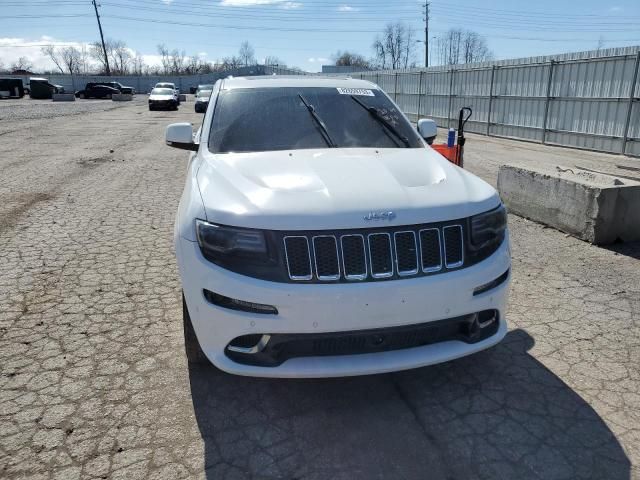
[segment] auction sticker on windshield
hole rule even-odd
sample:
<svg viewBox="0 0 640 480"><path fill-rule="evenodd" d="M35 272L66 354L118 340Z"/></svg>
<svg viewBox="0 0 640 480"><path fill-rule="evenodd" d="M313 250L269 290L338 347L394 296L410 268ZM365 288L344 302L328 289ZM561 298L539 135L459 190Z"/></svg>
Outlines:
<svg viewBox="0 0 640 480"><path fill-rule="evenodd" d="M375 96L372 90L367 89L353 88L337 88L338 93L340 94L347 95L370 96Z"/></svg>

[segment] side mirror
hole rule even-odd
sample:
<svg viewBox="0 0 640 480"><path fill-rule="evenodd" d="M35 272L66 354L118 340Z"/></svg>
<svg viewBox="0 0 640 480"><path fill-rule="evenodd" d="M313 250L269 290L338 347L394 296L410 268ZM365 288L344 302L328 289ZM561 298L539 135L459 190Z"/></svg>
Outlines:
<svg viewBox="0 0 640 480"><path fill-rule="evenodd" d="M422 138L430 145L432 144L435 139L437 135L437 125L435 121L431 119L420 119L417 125L417 129Z"/></svg>
<svg viewBox="0 0 640 480"><path fill-rule="evenodd" d="M197 151L200 145L193 141L193 131L191 123L177 123L167 126L165 134L165 140L167 145L176 148L193 151Z"/></svg>

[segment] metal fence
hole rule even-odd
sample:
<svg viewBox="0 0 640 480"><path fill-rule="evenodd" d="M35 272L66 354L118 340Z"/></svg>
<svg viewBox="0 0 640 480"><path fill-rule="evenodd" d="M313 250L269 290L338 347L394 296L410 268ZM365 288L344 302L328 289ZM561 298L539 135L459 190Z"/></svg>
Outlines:
<svg viewBox="0 0 640 480"><path fill-rule="evenodd" d="M458 112L461 107L470 106L474 113L468 124L468 131L489 135L636 156L640 156L640 46L626 48L478 64L404 71L383 71L355 73L353 77L372 81L384 89L413 120L426 116L436 119L440 126L455 127Z"/></svg>

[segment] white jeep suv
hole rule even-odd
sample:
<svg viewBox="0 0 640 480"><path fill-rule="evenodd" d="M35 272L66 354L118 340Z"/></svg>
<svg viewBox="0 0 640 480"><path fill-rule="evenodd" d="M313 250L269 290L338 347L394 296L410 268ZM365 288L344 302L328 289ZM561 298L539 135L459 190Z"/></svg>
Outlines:
<svg viewBox="0 0 640 480"><path fill-rule="evenodd" d="M510 252L505 210L493 187L451 163L431 149L389 97L376 84L353 79L275 76L227 79L216 82L201 129L194 135L190 123L169 125L166 132L167 145L193 151L175 225L175 247L183 287L185 344L189 363L209 361L228 373L267 377L321 377L368 374L419 367L455 359L496 345L506 334L505 310L510 276Z"/></svg>

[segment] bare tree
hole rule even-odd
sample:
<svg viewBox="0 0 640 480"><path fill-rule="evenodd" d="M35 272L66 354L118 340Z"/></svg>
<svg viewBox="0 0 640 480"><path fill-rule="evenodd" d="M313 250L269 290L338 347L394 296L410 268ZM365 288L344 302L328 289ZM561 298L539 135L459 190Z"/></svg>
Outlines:
<svg viewBox="0 0 640 480"><path fill-rule="evenodd" d="M19 57L17 61L13 62L11 65L11 69L12 71L21 70L27 70L27 71L33 68L33 64L32 63L27 57L23 56Z"/></svg>
<svg viewBox="0 0 640 480"><path fill-rule="evenodd" d="M47 45L41 48L41 52L51 60L56 66L60 71L63 75L65 72L63 65L62 59L60 58L59 54L54 45Z"/></svg>
<svg viewBox="0 0 640 480"><path fill-rule="evenodd" d="M439 63L445 65L454 65L464 63L471 63L491 60L494 57L487 45L486 39L476 32L459 29L451 29L444 34L436 39L436 53Z"/></svg>
<svg viewBox="0 0 640 480"><path fill-rule="evenodd" d="M338 50L333 56L334 61L336 66L351 66L360 67L366 69L370 68L370 64L365 58L365 57L359 54L347 51L342 52Z"/></svg>
<svg viewBox="0 0 640 480"><path fill-rule="evenodd" d="M138 75L143 75L145 71L146 67L143 56L138 52L136 52L131 61L131 70L133 74Z"/></svg>
<svg viewBox="0 0 640 480"><path fill-rule="evenodd" d="M103 49L102 43L98 41L91 43L90 48L90 56L98 62L99 66L100 73L107 72L107 62L111 59L114 46L114 41L110 39L105 39L105 48ZM105 55L105 51L106 49L106 58Z"/></svg>
<svg viewBox="0 0 640 480"><path fill-rule="evenodd" d="M184 73L190 75L201 73L206 69L207 62L206 62L200 57L196 55L192 56L186 56L185 61Z"/></svg>
<svg viewBox="0 0 640 480"><path fill-rule="evenodd" d="M604 36L602 35L600 35L597 43L596 50L599 51L604 48L605 42Z"/></svg>
<svg viewBox="0 0 640 480"><path fill-rule="evenodd" d="M111 41L111 48L109 52L112 68L112 73L119 75L127 75L132 56L131 50L129 49L124 41L118 40L116 41Z"/></svg>
<svg viewBox="0 0 640 480"><path fill-rule="evenodd" d="M375 61L379 67L395 69L402 68L408 68L413 62L413 58L415 51L415 41L413 33L405 24L401 22L387 24L381 36L378 36L374 42L373 47L375 54Z"/></svg>
<svg viewBox="0 0 640 480"><path fill-rule="evenodd" d="M277 66L284 67L287 65L286 64L283 60L276 56L269 55L267 56L266 56L264 60L264 64L268 66Z"/></svg>
<svg viewBox="0 0 640 480"><path fill-rule="evenodd" d="M165 44L159 44L157 47L158 54L161 56L161 62L164 74L169 74L171 69L171 62L169 50Z"/></svg>
<svg viewBox="0 0 640 480"><path fill-rule="evenodd" d="M244 64L242 59L241 58L236 56L231 56L233 57L225 57L222 59L222 63L220 64L221 68L221 70L225 70L236 69L243 65Z"/></svg>
<svg viewBox="0 0 640 480"><path fill-rule="evenodd" d="M180 51L176 49L172 50L170 55L171 65L171 73L178 75L184 72L186 61L186 53L184 50Z"/></svg>
<svg viewBox="0 0 640 480"><path fill-rule="evenodd" d="M245 66L253 65L256 64L254 47L252 47L248 41L245 41L241 44L238 55L242 64Z"/></svg>
<svg viewBox="0 0 640 480"><path fill-rule="evenodd" d="M60 57L66 69L69 74L78 74L81 72L82 58L82 54L80 50L74 46L70 46L62 49L60 53Z"/></svg>

